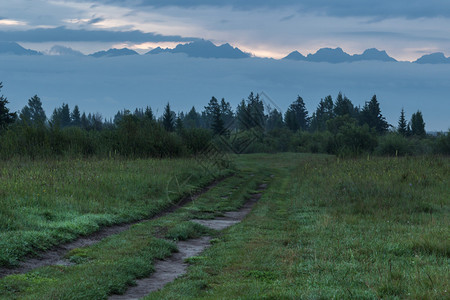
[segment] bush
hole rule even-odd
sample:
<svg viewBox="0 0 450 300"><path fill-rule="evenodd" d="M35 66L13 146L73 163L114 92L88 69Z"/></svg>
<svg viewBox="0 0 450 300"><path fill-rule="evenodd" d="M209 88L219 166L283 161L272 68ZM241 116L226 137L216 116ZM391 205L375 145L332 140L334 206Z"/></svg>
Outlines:
<svg viewBox="0 0 450 300"><path fill-rule="evenodd" d="M413 155L413 149L411 141L407 138L397 133L390 133L386 135L379 138L379 144L375 151L376 154L386 156L398 156Z"/></svg>

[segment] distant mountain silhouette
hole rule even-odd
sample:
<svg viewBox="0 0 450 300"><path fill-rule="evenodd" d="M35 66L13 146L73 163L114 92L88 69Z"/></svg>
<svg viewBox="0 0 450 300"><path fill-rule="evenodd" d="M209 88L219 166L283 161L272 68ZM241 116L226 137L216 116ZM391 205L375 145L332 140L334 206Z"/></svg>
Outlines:
<svg viewBox="0 0 450 300"><path fill-rule="evenodd" d="M0 54L20 55L42 55L42 53L32 50L26 49L21 46L17 43L13 42L0 42Z"/></svg>
<svg viewBox="0 0 450 300"><path fill-rule="evenodd" d="M353 61L364 61L371 60L391 62L393 62L398 61L388 55L385 50L381 51L375 48L371 48L364 51L363 54L356 54L352 56Z"/></svg>
<svg viewBox="0 0 450 300"><path fill-rule="evenodd" d="M334 48L336 49L328 48L321 48L314 54L308 54L307 56L307 60L313 62L324 62L335 63L350 62L352 59L350 55L346 53L340 48Z"/></svg>
<svg viewBox="0 0 450 300"><path fill-rule="evenodd" d="M210 58L231 58L229 59L247 58L251 56L250 54L244 52L237 48L232 47L229 43L218 46L207 40L200 40L202 41L197 41L186 44L180 44L175 47L177 48L171 49L167 48L163 49L159 47L152 50L145 54L175 53L184 53L191 57Z"/></svg>
<svg viewBox="0 0 450 300"><path fill-rule="evenodd" d="M79 51L75 50L72 49L72 48L59 45L55 45L49 50L48 54L53 55L59 55L64 56L62 55L77 56L84 56L84 54Z"/></svg>
<svg viewBox="0 0 450 300"><path fill-rule="evenodd" d="M283 58L283 59L294 60L302 61L307 59L304 55L297 51L294 51L290 53L290 54Z"/></svg>
<svg viewBox="0 0 450 300"><path fill-rule="evenodd" d="M115 57L120 56L135 55L139 55L136 51L128 49L129 48L118 49L114 48L106 51L101 51L88 55L90 56L98 58L101 57Z"/></svg>
<svg viewBox="0 0 450 300"><path fill-rule="evenodd" d="M368 49L361 54L350 55L339 48L331 49L333 48L320 48L316 53L312 54L308 54L306 57L297 51L292 52L287 56L282 59L285 59L314 62L319 62L338 63L349 62L373 60L378 61L390 61L395 62L396 60L388 55L385 51L380 51L374 48Z"/></svg>
<svg viewBox="0 0 450 300"><path fill-rule="evenodd" d="M414 62L414 63L423 64L446 64L450 63L450 57L447 58L443 53L439 52L438 53L434 53L426 55L423 56L415 61Z"/></svg>

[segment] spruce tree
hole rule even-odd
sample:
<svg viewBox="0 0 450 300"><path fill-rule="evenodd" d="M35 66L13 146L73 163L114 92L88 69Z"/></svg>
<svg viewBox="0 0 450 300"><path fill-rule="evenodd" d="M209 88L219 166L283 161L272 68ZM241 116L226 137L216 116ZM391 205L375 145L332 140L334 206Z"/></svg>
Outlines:
<svg viewBox="0 0 450 300"><path fill-rule="evenodd" d="M302 98L298 96L297 100L292 103L289 107L285 114L285 122L288 128L293 131L302 130L307 130L309 126L310 119L308 116L308 112L306 108L305 104Z"/></svg>
<svg viewBox="0 0 450 300"><path fill-rule="evenodd" d="M168 131L171 132L175 131L174 130L174 118L173 113L171 110L170 105L168 102L167 104L164 111L162 122L163 127Z"/></svg>
<svg viewBox="0 0 450 300"><path fill-rule="evenodd" d="M73 126L80 127L81 125L81 120L80 111L78 105L75 105L75 106L71 114L71 125Z"/></svg>
<svg viewBox="0 0 450 300"><path fill-rule="evenodd" d="M182 119L182 114L179 114L177 118L176 117L175 126L176 132L180 134L183 132L184 126Z"/></svg>
<svg viewBox="0 0 450 300"><path fill-rule="evenodd" d="M14 113L10 113L9 109L5 106L9 103L7 99L7 98L2 95L0 97L0 130L4 129L5 128L10 124L14 122L16 118L16 114ZM0 91L3 87L2 82L0 82Z"/></svg>
<svg viewBox="0 0 450 300"><path fill-rule="evenodd" d="M383 134L387 132L389 125L386 121L382 115L381 110L375 94L370 101L365 103L365 105L362 110L360 114L360 125L368 124L369 128L373 128L379 134Z"/></svg>
<svg viewBox="0 0 450 300"><path fill-rule="evenodd" d="M152 110L151 107L147 106L145 110L145 113L144 114L147 119L153 121L154 119L155 118Z"/></svg>
<svg viewBox="0 0 450 300"><path fill-rule="evenodd" d="M399 117L397 132L403 136L407 136L408 130L408 125L405 116L404 110L402 107L400 118Z"/></svg>
<svg viewBox="0 0 450 300"><path fill-rule="evenodd" d="M350 117L354 117L355 115L355 110L354 106L350 100L340 92L337 97L334 105L333 112L335 116L340 116L349 115Z"/></svg>
<svg viewBox="0 0 450 300"><path fill-rule="evenodd" d="M186 116L185 115L184 123L187 128L196 128L200 127L200 119L201 117L199 113L197 113L197 112L194 106L193 106Z"/></svg>
<svg viewBox="0 0 450 300"><path fill-rule="evenodd" d="M411 120L411 133L416 136L423 137L426 135L425 127L425 123L423 119L422 113L419 111L418 111L412 115Z"/></svg>
<svg viewBox="0 0 450 300"><path fill-rule="evenodd" d="M42 103L40 99L36 94L35 96L34 96L28 100L28 105L25 106L22 110L20 114L20 119L30 125L35 126L43 126L45 123L47 119L45 112L42 107Z"/></svg>

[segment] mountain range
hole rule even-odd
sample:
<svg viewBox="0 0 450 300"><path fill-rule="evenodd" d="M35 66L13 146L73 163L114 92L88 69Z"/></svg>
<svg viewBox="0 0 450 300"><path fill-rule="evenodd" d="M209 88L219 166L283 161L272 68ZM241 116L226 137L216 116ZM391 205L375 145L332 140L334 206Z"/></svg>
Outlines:
<svg viewBox="0 0 450 300"><path fill-rule="evenodd" d="M316 53L305 56L297 51L292 52L287 56L282 59L289 60L317 62L340 63L348 62L365 61L374 61L396 62L396 60L388 55L385 51L381 51L377 49L373 48L365 50L362 54L358 54L352 55L346 53L340 48L320 48Z"/></svg>
<svg viewBox="0 0 450 300"><path fill-rule="evenodd" d="M167 48L163 49L159 47L152 50L146 53L147 54L175 53L182 53L186 54L191 57L210 58L227 58L232 59L247 58L251 57L251 54L243 52L238 48L233 47L228 43L218 46L209 41L205 40L201 40L199 41L193 42L185 44L178 44L175 48L171 49Z"/></svg>
<svg viewBox="0 0 450 300"><path fill-rule="evenodd" d="M249 58L253 57L252 55L232 46L228 43L218 46L207 40L201 40L184 44L178 44L174 49L167 48L163 49L158 47L146 53L146 55L169 54L177 54L181 53L190 57L203 58L215 58L236 59ZM321 48L315 53L306 56L295 50L281 60L289 60L313 62L342 63L347 63L359 61L373 61L394 62L398 61L389 56L386 52L373 48L365 50L362 54L357 54L351 55L345 52L340 48ZM43 53L30 49L26 49L17 43L11 42L0 42L0 55L43 55ZM439 52L425 55L413 62L415 63L422 64L450 64L450 58ZM135 51L127 48L117 49L113 48L106 51L101 51L88 55L95 58L124 56L129 55L140 55ZM56 45L44 54L51 55L61 55L84 56L84 54L68 47L60 46Z"/></svg>

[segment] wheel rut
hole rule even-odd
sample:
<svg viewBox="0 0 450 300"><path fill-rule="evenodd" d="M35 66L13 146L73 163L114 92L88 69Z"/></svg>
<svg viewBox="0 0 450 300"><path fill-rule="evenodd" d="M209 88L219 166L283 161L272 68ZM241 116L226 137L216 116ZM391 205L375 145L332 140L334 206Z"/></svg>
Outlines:
<svg viewBox="0 0 450 300"><path fill-rule="evenodd" d="M56 246L50 250L39 253L37 257L28 258L21 262L17 267L11 268L0 267L0 278L10 275L17 274L22 274L39 267L54 265L71 265L71 262L65 259L64 256L70 251L77 248L93 245L99 242L105 238L122 232L127 230L133 225L148 221L157 219L167 215L197 199L197 198L211 189L221 182L230 177L230 176L216 180L209 185L197 192L189 196L182 198L178 203L174 204L158 213L150 218L145 219L134 222L105 227L90 235L80 237L71 242Z"/></svg>
<svg viewBox="0 0 450 300"><path fill-rule="evenodd" d="M167 284L173 281L178 277L186 273L188 265L185 261L188 258L196 256L212 245L210 243L211 237L206 236L198 238L177 242L178 252L174 254L170 257L163 260L159 260L154 263L155 272L150 277L142 279L136 280L136 286L131 287L122 295L111 295L108 300L124 300L139 299L149 294L162 288ZM262 196L261 192L267 188L267 184L261 184L257 190L261 191L254 195L244 204L242 208L237 211L226 212L223 217L219 217L212 220L201 220L193 219L192 221L216 230L222 230L241 222L251 211L253 207Z"/></svg>

